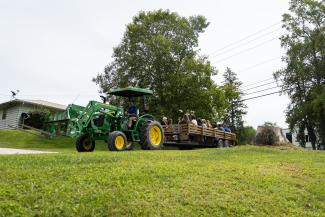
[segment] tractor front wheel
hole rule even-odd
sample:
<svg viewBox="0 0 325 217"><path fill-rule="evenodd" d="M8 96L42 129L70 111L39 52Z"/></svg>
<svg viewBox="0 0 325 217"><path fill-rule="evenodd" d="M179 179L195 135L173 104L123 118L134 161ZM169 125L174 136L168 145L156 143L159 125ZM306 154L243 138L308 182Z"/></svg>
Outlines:
<svg viewBox="0 0 325 217"><path fill-rule="evenodd" d="M163 129L159 122L155 121L149 121L151 122L144 123L141 128L140 141L141 148L145 150L154 150L161 149L163 145L164 137Z"/></svg>
<svg viewBox="0 0 325 217"><path fill-rule="evenodd" d="M115 132L111 132L108 137L108 149L111 151L122 151L126 150L127 146L127 139L124 133L120 131L113 131Z"/></svg>
<svg viewBox="0 0 325 217"><path fill-rule="evenodd" d="M76 148L78 152L92 152L94 150L95 146L95 141L91 139L91 137L90 136L86 134L83 134L77 138L76 143Z"/></svg>

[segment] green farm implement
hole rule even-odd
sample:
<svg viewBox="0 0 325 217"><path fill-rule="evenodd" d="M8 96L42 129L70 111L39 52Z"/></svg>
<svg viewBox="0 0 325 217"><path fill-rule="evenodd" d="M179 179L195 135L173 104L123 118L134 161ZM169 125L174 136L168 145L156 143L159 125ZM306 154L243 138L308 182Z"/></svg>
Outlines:
<svg viewBox="0 0 325 217"><path fill-rule="evenodd" d="M49 119L47 122L48 129L46 130L50 132L52 136L57 135L70 135L71 125L71 124L79 115L84 109L85 107L73 104L69 104L65 111L56 113L54 114L50 114Z"/></svg>
<svg viewBox="0 0 325 217"><path fill-rule="evenodd" d="M86 107L81 111L79 113L77 117L71 120L69 134L71 136L76 138L76 149L80 152L90 152L94 150L96 140L102 140L107 141L108 149L112 151L122 151L132 149L134 143L139 143L142 149L149 150L159 149L162 147L164 140L164 134L163 129L159 122L151 115L144 112L140 113L137 109L137 114L132 120L132 124L130 127L129 124L130 118L123 108L95 101L90 101ZM126 97L130 100L136 97L144 97L152 94L152 90L130 87L125 88L121 88L110 91L108 94L122 97Z"/></svg>

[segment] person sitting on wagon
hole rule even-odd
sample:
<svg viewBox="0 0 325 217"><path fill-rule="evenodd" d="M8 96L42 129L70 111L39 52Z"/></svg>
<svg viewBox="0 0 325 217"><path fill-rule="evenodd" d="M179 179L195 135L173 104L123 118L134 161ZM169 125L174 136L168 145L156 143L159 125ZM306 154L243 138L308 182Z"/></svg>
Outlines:
<svg viewBox="0 0 325 217"><path fill-rule="evenodd" d="M207 126L208 128L212 128L212 124L211 124L210 120L207 120Z"/></svg>
<svg viewBox="0 0 325 217"><path fill-rule="evenodd" d="M227 132L231 132L231 129L226 126L225 128L224 126L224 131Z"/></svg>
<svg viewBox="0 0 325 217"><path fill-rule="evenodd" d="M199 125L198 124L196 119L194 115L192 115L191 118L191 123L195 126Z"/></svg>
<svg viewBox="0 0 325 217"><path fill-rule="evenodd" d="M190 119L189 114L184 114L182 120L178 123L181 124L189 124L191 122Z"/></svg>
<svg viewBox="0 0 325 217"><path fill-rule="evenodd" d="M207 128L207 123L205 119L202 119L202 127Z"/></svg>
<svg viewBox="0 0 325 217"><path fill-rule="evenodd" d="M198 126L202 126L202 120L199 118L198 117L197 122Z"/></svg>
<svg viewBox="0 0 325 217"><path fill-rule="evenodd" d="M131 100L129 101L128 116L129 120L128 123L128 127L131 128L132 126L132 122L136 120L137 116L137 111L138 111L136 106L135 106L133 101Z"/></svg>
<svg viewBox="0 0 325 217"><path fill-rule="evenodd" d="M163 126L167 126L168 125L168 121L167 117L164 116L162 119L162 124Z"/></svg>
<svg viewBox="0 0 325 217"><path fill-rule="evenodd" d="M224 131L224 129L222 125L223 124L217 123L217 127L215 129L221 130Z"/></svg>

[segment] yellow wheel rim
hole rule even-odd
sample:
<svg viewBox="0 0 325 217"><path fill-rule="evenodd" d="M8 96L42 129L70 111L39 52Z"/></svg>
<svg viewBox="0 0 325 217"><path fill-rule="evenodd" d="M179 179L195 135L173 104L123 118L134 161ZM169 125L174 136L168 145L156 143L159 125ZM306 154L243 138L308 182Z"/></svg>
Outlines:
<svg viewBox="0 0 325 217"><path fill-rule="evenodd" d="M156 146L160 145L160 144L162 140L162 134L161 130L158 126L155 126L151 127L151 128L149 132L150 141L152 145Z"/></svg>
<svg viewBox="0 0 325 217"><path fill-rule="evenodd" d="M125 142L123 136L120 135L116 137L115 142L115 147L118 149L123 149L124 145L125 147Z"/></svg>

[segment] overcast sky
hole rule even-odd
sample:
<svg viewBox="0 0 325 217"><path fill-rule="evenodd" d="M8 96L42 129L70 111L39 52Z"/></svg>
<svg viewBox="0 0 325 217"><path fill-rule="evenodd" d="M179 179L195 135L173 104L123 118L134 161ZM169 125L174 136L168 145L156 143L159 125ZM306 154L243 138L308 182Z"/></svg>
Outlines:
<svg viewBox="0 0 325 217"><path fill-rule="evenodd" d="M259 86L250 84L271 78L273 72L283 67L280 56L285 52L280 46L278 38L283 32L281 28L281 15L288 10L288 0L219 0L201 1L151 0L127 1L93 0L89 1L77 0L57 0L53 1L37 0L21 1L15 0L0 0L0 103L10 99L10 90L21 90L17 98L28 99L41 99L63 104L68 104L74 101L76 104L85 105L90 99L101 100L98 96L98 87L90 80L100 72L111 59L112 53L112 48L118 45L125 30L125 26L132 21L132 17L142 10L168 9L177 12L180 16L204 15L210 23L205 33L200 35L200 54L209 55L211 62L219 71L219 75L213 78L219 85L222 74L227 66L238 74L239 79L243 82L243 89L250 93L276 86L271 84L258 88L247 90ZM275 122L282 127L286 127L284 112L289 101L287 97L276 94L269 96L247 101L248 113L244 118L246 123L255 127L267 121ZM244 99L276 91L276 88L268 91L247 95ZM263 83L273 82L269 80Z"/></svg>

